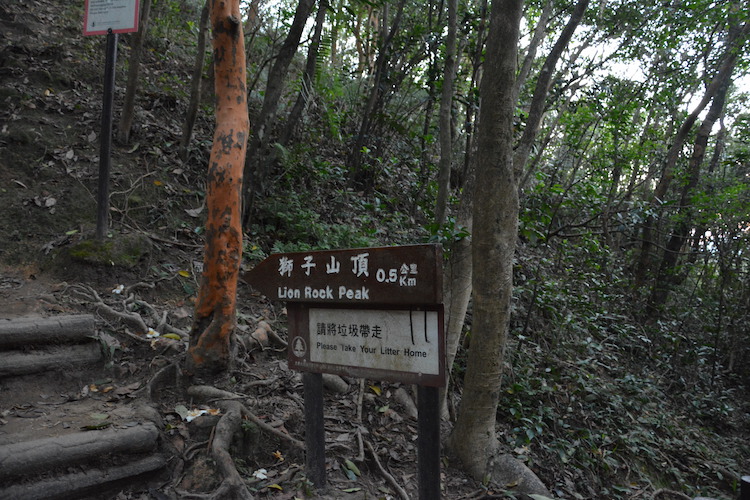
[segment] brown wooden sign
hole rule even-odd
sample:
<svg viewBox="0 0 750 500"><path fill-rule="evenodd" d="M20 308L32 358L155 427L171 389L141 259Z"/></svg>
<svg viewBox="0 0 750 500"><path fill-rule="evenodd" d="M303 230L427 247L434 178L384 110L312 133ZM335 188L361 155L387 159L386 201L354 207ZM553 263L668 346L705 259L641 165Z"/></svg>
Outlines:
<svg viewBox="0 0 750 500"><path fill-rule="evenodd" d="M242 277L250 285L271 299L289 302L352 305L391 305L434 306L442 303L442 248L438 245L417 245L287 253L270 255Z"/></svg>

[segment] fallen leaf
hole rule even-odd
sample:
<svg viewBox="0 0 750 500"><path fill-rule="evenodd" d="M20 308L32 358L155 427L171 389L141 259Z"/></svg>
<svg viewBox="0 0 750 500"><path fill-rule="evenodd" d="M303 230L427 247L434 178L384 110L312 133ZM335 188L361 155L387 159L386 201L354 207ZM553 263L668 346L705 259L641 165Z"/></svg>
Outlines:
<svg viewBox="0 0 750 500"><path fill-rule="evenodd" d="M369 387L376 395L380 396L382 392L381 388L377 386L373 385L370 385Z"/></svg>
<svg viewBox="0 0 750 500"><path fill-rule="evenodd" d="M112 425L112 422L104 422L100 423L83 426L82 425L81 429L86 430L99 430L103 429Z"/></svg>
<svg viewBox="0 0 750 500"><path fill-rule="evenodd" d="M172 333L168 333L162 336L162 337L171 339L176 340L181 340L181 338L178 334Z"/></svg>
<svg viewBox="0 0 750 500"><path fill-rule="evenodd" d="M176 406L175 407L175 413L176 413L184 420L186 420L188 415L188 409L183 405L178 405Z"/></svg>
<svg viewBox="0 0 750 500"><path fill-rule="evenodd" d="M357 466L351 460L347 459L345 459L345 466L355 474L356 475L360 477L361 473Z"/></svg>
<svg viewBox="0 0 750 500"><path fill-rule="evenodd" d="M344 468L343 470L348 480L349 479L351 481L356 481L356 477L357 478L353 471L347 468Z"/></svg>
<svg viewBox="0 0 750 500"><path fill-rule="evenodd" d="M140 387L140 382L135 382L125 386L119 387L113 390L113 394L117 396L121 396L128 395L132 393Z"/></svg>
<svg viewBox="0 0 750 500"><path fill-rule="evenodd" d="M183 277L190 277L190 272L185 270L180 270L179 272L178 270L178 275L182 276Z"/></svg>
<svg viewBox="0 0 750 500"><path fill-rule="evenodd" d="M199 207L194 209L185 209L185 212L192 217L197 218L203 210L204 206L203 205Z"/></svg>

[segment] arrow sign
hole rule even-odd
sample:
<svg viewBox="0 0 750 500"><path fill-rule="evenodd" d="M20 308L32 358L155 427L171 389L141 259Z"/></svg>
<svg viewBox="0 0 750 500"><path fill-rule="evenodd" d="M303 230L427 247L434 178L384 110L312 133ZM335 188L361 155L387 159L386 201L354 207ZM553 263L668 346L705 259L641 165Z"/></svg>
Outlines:
<svg viewBox="0 0 750 500"><path fill-rule="evenodd" d="M243 276L244 281L271 299L290 302L361 305L436 305L442 303L442 249L438 244L415 245L272 254Z"/></svg>

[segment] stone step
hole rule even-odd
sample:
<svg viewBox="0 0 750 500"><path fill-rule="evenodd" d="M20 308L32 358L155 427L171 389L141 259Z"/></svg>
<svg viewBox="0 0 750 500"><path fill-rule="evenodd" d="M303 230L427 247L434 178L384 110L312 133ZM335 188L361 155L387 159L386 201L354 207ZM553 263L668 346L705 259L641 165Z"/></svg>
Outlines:
<svg viewBox="0 0 750 500"><path fill-rule="evenodd" d="M74 367L94 365L102 360L102 352L96 337L96 329L94 317L90 315L66 315L47 318L36 316L0 320L0 378L26 375L53 370L64 370Z"/></svg>
<svg viewBox="0 0 750 500"><path fill-rule="evenodd" d="M152 407L129 396L143 387L139 380L113 383L104 368L102 348L98 339L94 317L89 315L71 315L45 318L39 316L0 320L0 500L33 499L111 499L120 489L147 483L165 468L166 460L159 450L161 418Z"/></svg>

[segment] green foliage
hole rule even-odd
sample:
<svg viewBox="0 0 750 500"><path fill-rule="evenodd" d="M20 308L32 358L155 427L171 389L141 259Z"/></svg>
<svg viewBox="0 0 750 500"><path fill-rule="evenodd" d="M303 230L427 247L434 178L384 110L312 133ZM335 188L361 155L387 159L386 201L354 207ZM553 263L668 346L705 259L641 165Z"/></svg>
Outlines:
<svg viewBox="0 0 750 500"><path fill-rule="evenodd" d="M374 241L361 231L349 225L322 221L320 214L311 209L307 203L294 193L288 193L287 199L271 200L264 205L264 227L255 226L252 232L257 235L263 234L267 236L272 236L273 240L270 251L275 252L284 252L331 249L370 246Z"/></svg>
<svg viewBox="0 0 750 500"><path fill-rule="evenodd" d="M455 217L450 216L446 218L446 221L441 225L434 223L427 224L425 228L429 232L430 236L429 241L440 244L447 248L448 248L454 243L462 240L470 236L471 234L468 228L457 223Z"/></svg>

